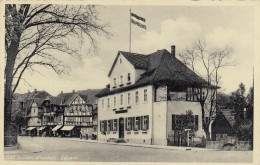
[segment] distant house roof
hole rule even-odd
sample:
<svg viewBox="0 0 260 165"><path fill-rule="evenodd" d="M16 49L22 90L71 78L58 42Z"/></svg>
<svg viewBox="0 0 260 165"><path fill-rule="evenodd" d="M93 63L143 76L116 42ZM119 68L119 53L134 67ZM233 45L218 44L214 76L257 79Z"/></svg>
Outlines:
<svg viewBox="0 0 260 165"><path fill-rule="evenodd" d="M146 70L146 72L142 74L140 79L135 82L135 84L125 87L117 89L110 90L108 86L95 96L100 97L115 93L134 88L141 86L147 85L148 84L167 83L172 86L186 86L184 87L193 86L206 86L207 82L203 79L181 62L174 56L169 53L166 49L162 49L164 50L159 50L153 53L147 55L118 51L131 63L135 66L141 66L141 68ZM115 64L115 61L109 73L110 75Z"/></svg>
<svg viewBox="0 0 260 165"><path fill-rule="evenodd" d="M86 89L88 90L83 90L77 91L77 93L82 94L87 96L87 102L90 104L95 104L95 103L97 99L96 94L97 94L103 90L101 89Z"/></svg>
<svg viewBox="0 0 260 165"><path fill-rule="evenodd" d="M42 104L44 100L44 98L34 98L34 101L39 108Z"/></svg>
<svg viewBox="0 0 260 165"><path fill-rule="evenodd" d="M235 122L235 117L234 113L233 115L234 109L220 109L220 111L221 111L223 115L232 127L234 126Z"/></svg>
<svg viewBox="0 0 260 165"><path fill-rule="evenodd" d="M50 100L52 103L52 104L57 105L62 105L64 101L64 97L60 97L56 96L57 97L49 96Z"/></svg>
<svg viewBox="0 0 260 165"><path fill-rule="evenodd" d="M21 96L23 101L27 100L31 100L35 98L45 98L47 96L51 96L49 93L44 90L42 91L38 91L34 90L36 91L26 93L24 94L20 94L20 96Z"/></svg>
<svg viewBox="0 0 260 165"><path fill-rule="evenodd" d="M57 96L58 97L64 97L64 103L62 104L66 105L70 104L72 100L73 101L74 100L77 95L77 94L88 104L95 104L95 102L97 98L95 95L101 91L103 89L89 89L85 90L80 90L76 92L66 93L62 93Z"/></svg>

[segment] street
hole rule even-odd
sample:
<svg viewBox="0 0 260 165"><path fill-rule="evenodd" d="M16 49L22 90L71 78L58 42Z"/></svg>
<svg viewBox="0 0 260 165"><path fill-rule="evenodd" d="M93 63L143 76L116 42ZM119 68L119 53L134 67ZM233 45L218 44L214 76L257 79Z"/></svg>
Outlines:
<svg viewBox="0 0 260 165"><path fill-rule="evenodd" d="M39 137L20 137L21 148L18 149L25 152L9 154L5 153L5 160L44 161L76 161L99 162L219 162L217 163L223 162L232 163L230 162L248 163L252 162L253 158L253 151L211 151L203 150L199 151L191 150L183 151L185 150L176 150L160 149L139 147L116 145L96 143L92 143L85 141L78 141L77 139L69 138L61 138ZM36 153L35 151L38 149Z"/></svg>

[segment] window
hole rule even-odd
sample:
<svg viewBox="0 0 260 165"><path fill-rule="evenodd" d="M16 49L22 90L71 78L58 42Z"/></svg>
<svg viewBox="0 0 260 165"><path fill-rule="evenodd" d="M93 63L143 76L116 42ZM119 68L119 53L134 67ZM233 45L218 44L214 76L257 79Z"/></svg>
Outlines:
<svg viewBox="0 0 260 165"><path fill-rule="evenodd" d="M122 63L122 59L120 57L120 65Z"/></svg>
<svg viewBox="0 0 260 165"><path fill-rule="evenodd" d="M123 94L121 94L120 97L120 105L123 105Z"/></svg>
<svg viewBox="0 0 260 165"><path fill-rule="evenodd" d="M144 116L143 121L143 130L148 130L149 128L149 116Z"/></svg>
<svg viewBox="0 0 260 165"><path fill-rule="evenodd" d="M100 131L103 132L105 131L104 126L105 126L104 121L100 121Z"/></svg>
<svg viewBox="0 0 260 165"><path fill-rule="evenodd" d="M136 117L135 120L135 130L140 130L140 117Z"/></svg>
<svg viewBox="0 0 260 165"><path fill-rule="evenodd" d="M137 90L135 93L135 99L136 105L139 101L139 95Z"/></svg>
<svg viewBox="0 0 260 165"><path fill-rule="evenodd" d="M104 109L104 99L102 99L102 109Z"/></svg>
<svg viewBox="0 0 260 165"><path fill-rule="evenodd" d="M147 89L144 89L144 102L147 102Z"/></svg>
<svg viewBox="0 0 260 165"><path fill-rule="evenodd" d="M107 98L107 108L110 108L110 98Z"/></svg>
<svg viewBox="0 0 260 165"><path fill-rule="evenodd" d="M114 86L116 86L116 78L113 79Z"/></svg>
<svg viewBox="0 0 260 165"><path fill-rule="evenodd" d="M199 98L200 100L201 89L197 88L187 88L186 95L186 100L189 101L198 101Z"/></svg>
<svg viewBox="0 0 260 165"><path fill-rule="evenodd" d="M180 130L187 129L198 130L198 115L177 115L173 114L172 117L172 130Z"/></svg>
<svg viewBox="0 0 260 165"><path fill-rule="evenodd" d="M123 75L120 75L120 83L123 84Z"/></svg>
<svg viewBox="0 0 260 165"><path fill-rule="evenodd" d="M113 130L113 131L117 131L117 119L112 120L114 121Z"/></svg>
<svg viewBox="0 0 260 165"><path fill-rule="evenodd" d="M128 105L131 105L131 93L128 93Z"/></svg>
<svg viewBox="0 0 260 165"><path fill-rule="evenodd" d="M116 108L116 96L114 96L114 108Z"/></svg>
<svg viewBox="0 0 260 165"><path fill-rule="evenodd" d="M132 121L131 123L132 118L126 118L126 130L129 131L131 130L131 125Z"/></svg>
<svg viewBox="0 0 260 165"><path fill-rule="evenodd" d="M108 120L107 129L108 131L112 131L112 125L111 120Z"/></svg>
<svg viewBox="0 0 260 165"><path fill-rule="evenodd" d="M206 99L205 98L205 90L202 89L202 100Z"/></svg>
<svg viewBox="0 0 260 165"><path fill-rule="evenodd" d="M127 78L128 82L132 81L131 80L131 77L129 72Z"/></svg>

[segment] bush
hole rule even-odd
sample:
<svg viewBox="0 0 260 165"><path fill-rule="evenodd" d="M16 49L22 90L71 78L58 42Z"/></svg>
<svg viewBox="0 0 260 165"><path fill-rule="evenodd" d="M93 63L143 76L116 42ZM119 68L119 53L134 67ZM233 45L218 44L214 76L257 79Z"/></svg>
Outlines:
<svg viewBox="0 0 260 165"><path fill-rule="evenodd" d="M201 138L201 142L198 144L194 146L196 147L206 148L206 140L205 136L202 136Z"/></svg>
<svg viewBox="0 0 260 165"><path fill-rule="evenodd" d="M240 141L253 141L253 124L251 120L245 120L241 122L240 123L237 128L236 131L236 135Z"/></svg>

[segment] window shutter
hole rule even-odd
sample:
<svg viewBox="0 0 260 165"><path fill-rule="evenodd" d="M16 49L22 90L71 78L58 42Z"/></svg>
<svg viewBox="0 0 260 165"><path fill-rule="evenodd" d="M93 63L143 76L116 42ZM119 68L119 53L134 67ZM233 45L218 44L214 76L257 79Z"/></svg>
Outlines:
<svg viewBox="0 0 260 165"><path fill-rule="evenodd" d="M198 115L195 115L195 130L198 130Z"/></svg>
<svg viewBox="0 0 260 165"><path fill-rule="evenodd" d="M108 131L107 130L107 120L104 120L104 132Z"/></svg>
<svg viewBox="0 0 260 165"><path fill-rule="evenodd" d="M175 116L177 116L173 114L172 117L172 130L175 130L175 127L176 123L175 125L176 120L175 122Z"/></svg>
<svg viewBox="0 0 260 165"><path fill-rule="evenodd" d="M103 132L102 127L102 121L100 121L100 132Z"/></svg>
<svg viewBox="0 0 260 165"><path fill-rule="evenodd" d="M149 130L149 115L147 115L147 129L145 130Z"/></svg>
<svg viewBox="0 0 260 165"><path fill-rule="evenodd" d="M130 130L134 130L134 117L130 117L132 118L128 118L131 120L130 125Z"/></svg>
<svg viewBox="0 0 260 165"><path fill-rule="evenodd" d="M117 131L117 126L118 128L117 124L117 121L119 120L115 119L116 122L115 127L116 125L115 131Z"/></svg>
<svg viewBox="0 0 260 165"><path fill-rule="evenodd" d="M143 118L145 117L141 116L141 122L140 120L141 130L143 130Z"/></svg>
<svg viewBox="0 0 260 165"><path fill-rule="evenodd" d="M128 118L125 118L125 130L128 130L127 126L127 122Z"/></svg>
<svg viewBox="0 0 260 165"><path fill-rule="evenodd" d="M113 130L114 123L113 120L110 120L110 131L114 131Z"/></svg>

